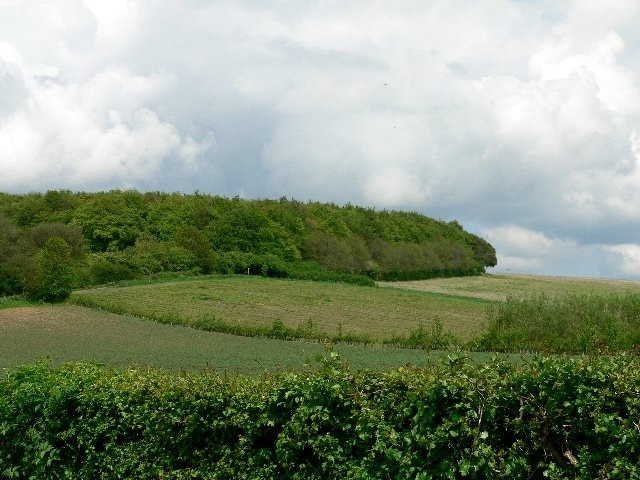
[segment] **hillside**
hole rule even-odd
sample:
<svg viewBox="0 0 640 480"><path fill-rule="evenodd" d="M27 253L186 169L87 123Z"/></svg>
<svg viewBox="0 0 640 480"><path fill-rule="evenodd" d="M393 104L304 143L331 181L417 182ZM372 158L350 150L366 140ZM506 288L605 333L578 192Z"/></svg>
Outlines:
<svg viewBox="0 0 640 480"><path fill-rule="evenodd" d="M364 284L377 280L407 280L449 276L475 275L496 264L495 249L484 239L465 231L459 222L436 220L414 212L382 211L350 205L341 206L314 202L305 203L284 198L277 200L251 200L196 194L123 191L93 193L57 191L22 195L0 194L0 295L41 290L46 276L76 287L169 272L200 273L247 273L278 277L343 280ZM53 299L64 295L65 285L58 285L44 296Z"/></svg>

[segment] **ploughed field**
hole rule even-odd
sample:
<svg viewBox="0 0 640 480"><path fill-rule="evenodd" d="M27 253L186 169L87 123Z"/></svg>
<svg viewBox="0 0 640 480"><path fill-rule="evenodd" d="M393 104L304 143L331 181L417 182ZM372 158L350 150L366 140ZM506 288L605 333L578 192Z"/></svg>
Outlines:
<svg viewBox="0 0 640 480"><path fill-rule="evenodd" d="M530 295L534 293L609 293L640 292L640 283L507 275L485 275L480 277L440 279L420 282L384 284L379 288L360 287L342 284L272 279L242 276L222 277L205 277L122 287L105 287L75 292L70 300L77 304L0 308L0 367L10 367L48 357L55 363L83 360L91 360L118 367L132 365L157 367L174 370L198 370L203 368L248 373L303 368L324 350L328 340L354 368L384 368L408 364L423 364L436 353L396 347L416 332L430 332L438 324L442 332L449 332L462 344L473 340L486 328L487 309L508 297ZM233 335L202 328L243 334Z"/></svg>

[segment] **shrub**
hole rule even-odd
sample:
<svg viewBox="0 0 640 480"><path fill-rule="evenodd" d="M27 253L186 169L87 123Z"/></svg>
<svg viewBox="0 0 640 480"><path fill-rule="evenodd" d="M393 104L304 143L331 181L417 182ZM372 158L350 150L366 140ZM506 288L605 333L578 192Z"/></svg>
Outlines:
<svg viewBox="0 0 640 480"><path fill-rule="evenodd" d="M431 324L428 329L421 323L416 330L411 331L407 339L398 341L399 344L412 348L423 348L427 350L438 349L446 349L458 343L453 334L449 331L445 331L441 318L436 317Z"/></svg>
<svg viewBox="0 0 640 480"><path fill-rule="evenodd" d="M91 262L89 269L89 280L91 284L98 285L125 280L129 280L135 278L135 272L127 265L113 261L110 261L105 258L99 257Z"/></svg>

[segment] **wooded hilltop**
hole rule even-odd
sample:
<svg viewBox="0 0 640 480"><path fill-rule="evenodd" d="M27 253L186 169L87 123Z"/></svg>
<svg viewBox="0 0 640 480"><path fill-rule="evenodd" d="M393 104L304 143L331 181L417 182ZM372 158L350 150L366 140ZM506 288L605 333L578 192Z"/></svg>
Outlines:
<svg viewBox="0 0 640 480"><path fill-rule="evenodd" d="M161 274L167 272L193 275L246 273L278 277L344 281L370 285L375 280L402 280L479 274L496 264L495 250L487 241L466 231L457 221L436 220L415 212L391 211L313 202L305 203L283 197L278 200L249 200L201 194L141 192L131 190L90 193L63 190L20 195L0 193L0 295L23 294L31 298L52 301L65 299L73 288Z"/></svg>

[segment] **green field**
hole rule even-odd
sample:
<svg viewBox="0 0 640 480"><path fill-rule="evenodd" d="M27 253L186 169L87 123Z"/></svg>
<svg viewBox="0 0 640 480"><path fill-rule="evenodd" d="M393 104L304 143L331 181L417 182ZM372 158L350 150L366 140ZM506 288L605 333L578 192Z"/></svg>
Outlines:
<svg viewBox="0 0 640 480"><path fill-rule="evenodd" d="M460 296L465 296L490 300L505 300L509 297L528 297L542 293L553 296L578 293L619 294L630 292L640 293L640 282L634 281L597 279L591 278L563 277L528 275L489 274L480 276L468 277L438 278L427 280L408 282L379 282L381 286L398 288Z"/></svg>
<svg viewBox="0 0 640 480"><path fill-rule="evenodd" d="M6 299L0 302L0 369L48 358L55 363L88 360L115 366L152 366L172 370L196 370L207 368L231 372L258 373L268 371L303 368L324 351L323 342L293 341L209 332L170 323L201 325L213 320L250 331L270 330L278 323L302 334L312 334L318 338L339 336L365 339L378 344L359 345L338 342L333 347L355 368L388 368L409 363L420 365L440 354L379 344L394 338L406 337L422 325L427 328L438 318L445 329L462 341L472 340L485 327L487 307L507 296L526 296L541 292L584 293L640 292L640 283L506 275L486 275L481 277L438 279L429 281L393 284L393 288L360 287L341 284L271 279L244 276L199 278L124 287L105 287L75 292L72 298L101 308L88 308L76 305L36 306ZM149 320L156 318L166 324Z"/></svg>
<svg viewBox="0 0 640 480"><path fill-rule="evenodd" d="M315 364L316 356L325 354L325 347L320 343L237 336L212 332L205 332L181 326L165 325L128 316L75 306L38 306L0 309L0 368L8 368L49 358L53 364L88 360L121 368L131 366L144 368L148 366L175 371L192 371L207 368L222 371L256 374L269 371L304 368L305 364ZM381 346L341 345L335 348L354 368L374 367L384 369L408 364L420 365L439 354L429 354L421 350L394 348Z"/></svg>
<svg viewBox="0 0 640 480"><path fill-rule="evenodd" d="M471 340L485 327L486 308L491 302L487 300L420 291L353 286L337 283L288 280L241 276L223 277L218 276L192 280L126 287L106 287L73 293L71 300L117 313L126 313L139 317L151 318L167 323L177 323L189 325L225 324L226 331L248 333L266 333L280 323L292 331L299 331L303 337L314 337L320 339L341 337L376 343L388 342L397 337L405 337L422 325L426 327L432 324L437 317L462 343Z"/></svg>

